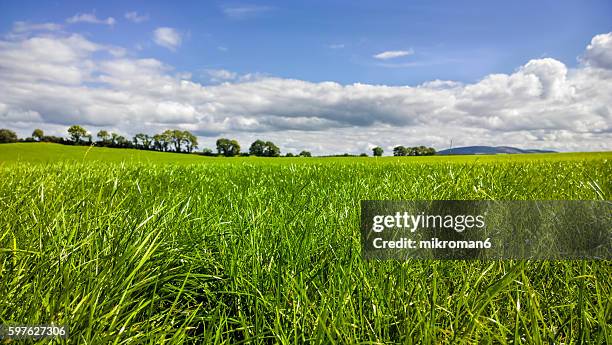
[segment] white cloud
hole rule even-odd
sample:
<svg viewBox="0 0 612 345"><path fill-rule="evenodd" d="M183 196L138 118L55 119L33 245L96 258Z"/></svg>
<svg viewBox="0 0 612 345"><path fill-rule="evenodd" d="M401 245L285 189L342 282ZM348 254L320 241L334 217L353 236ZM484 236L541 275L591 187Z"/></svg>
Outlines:
<svg viewBox="0 0 612 345"><path fill-rule="evenodd" d="M89 79L94 65L90 58L91 53L101 50L102 46L89 41L80 35L73 34L69 36L59 38L43 37L38 36L16 41L0 41L0 76L8 82L12 80L30 82L48 81L53 83L78 85Z"/></svg>
<svg viewBox="0 0 612 345"><path fill-rule="evenodd" d="M595 36L587 47L585 54L582 58L582 62L589 66L600 68L608 69L612 70L612 33L608 33Z"/></svg>
<svg viewBox="0 0 612 345"><path fill-rule="evenodd" d="M414 52L411 48L410 50L406 50L386 51L382 52L375 55L373 57L377 59L385 60L392 59L405 56L413 55L415 53Z"/></svg>
<svg viewBox="0 0 612 345"><path fill-rule="evenodd" d="M160 27L154 30L154 42L159 45L173 51L181 45L182 41L182 37L180 33L176 29L168 27Z"/></svg>
<svg viewBox="0 0 612 345"><path fill-rule="evenodd" d="M135 23L141 23L150 19L148 14L142 14L142 15L135 11L132 11L130 12L125 13L124 17L129 20Z"/></svg>
<svg viewBox="0 0 612 345"><path fill-rule="evenodd" d="M19 34L22 33L28 33L34 31L58 31L62 29L62 25L55 23L31 23L29 22L19 21L14 23L12 31Z"/></svg>
<svg viewBox="0 0 612 345"><path fill-rule="evenodd" d="M382 145L388 153L394 145L430 145L442 150L452 138L454 145L500 145L567 150L612 150L612 71L602 68L602 55L590 53L602 49L599 40L592 41L584 55L583 64L571 69L559 61L549 58L531 60L510 74L492 74L475 83L464 84L451 81L434 80L417 86L394 86L359 84L344 85L333 82L312 82L254 74L241 76L228 70L209 70L206 74L226 82L216 85L205 86L191 80L189 74L179 73L159 60L112 56L112 47L93 42L79 35L48 34L0 42L0 126L18 129L21 135L30 135L32 128L42 127L51 134L62 135L68 125L78 123L93 131L104 128L130 135L140 131L154 133L167 128L184 128L200 135L203 146L212 146L217 135L233 136L245 144L259 137L273 140L285 151L307 149L317 154L345 152L367 152L372 145Z"/></svg>
<svg viewBox="0 0 612 345"><path fill-rule="evenodd" d="M223 69L206 69L205 72L209 77L212 82L218 82L235 80L238 76L238 74L234 72Z"/></svg>
<svg viewBox="0 0 612 345"><path fill-rule="evenodd" d="M342 44L339 43L335 44L330 44L328 47L331 49L341 49L345 48L345 44Z"/></svg>
<svg viewBox="0 0 612 345"><path fill-rule="evenodd" d="M76 23L102 24L112 26L116 23L115 19L113 17L109 17L105 19L96 18L98 17L93 13L79 13L69 18L66 21L71 24Z"/></svg>
<svg viewBox="0 0 612 345"><path fill-rule="evenodd" d="M229 6L222 9L223 13L229 18L234 19L243 19L256 16L266 12L269 12L275 8L269 6L247 5L242 6Z"/></svg>

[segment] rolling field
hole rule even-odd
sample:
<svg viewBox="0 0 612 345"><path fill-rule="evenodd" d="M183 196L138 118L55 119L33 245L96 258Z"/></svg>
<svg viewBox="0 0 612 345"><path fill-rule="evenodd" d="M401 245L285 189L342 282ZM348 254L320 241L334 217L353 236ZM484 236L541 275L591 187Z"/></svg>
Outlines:
<svg viewBox="0 0 612 345"><path fill-rule="evenodd" d="M147 151L132 149L120 149L99 147L71 146L49 143L17 143L0 145L0 164L39 163L49 163L69 161L78 162L94 162L99 161L107 163L170 163L180 165L187 165L196 163L237 164L255 164L274 165L324 163L363 163L367 164L380 163L477 163L529 162L546 160L551 161L583 161L612 159L612 152L570 153L536 154L492 155L397 157L390 156L380 157L313 157L306 159L298 157L263 158L259 157L209 157L192 154L179 154L168 152Z"/></svg>
<svg viewBox="0 0 612 345"><path fill-rule="evenodd" d="M612 343L612 265L610 261L363 261L360 251L359 200L452 199L542 200L549 199L609 200L612 195L612 153L593 153L471 157L299 158L218 158L129 150L77 147L48 144L0 144L0 324L68 324L70 343L104 344L109 343L354 343L523 343Z"/></svg>

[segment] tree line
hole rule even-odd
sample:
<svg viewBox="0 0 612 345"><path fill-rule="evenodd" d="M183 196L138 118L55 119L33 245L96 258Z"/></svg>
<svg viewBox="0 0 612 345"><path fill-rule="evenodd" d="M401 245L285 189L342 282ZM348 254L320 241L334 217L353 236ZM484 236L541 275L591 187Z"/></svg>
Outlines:
<svg viewBox="0 0 612 345"><path fill-rule="evenodd" d="M394 147L393 152L393 156L428 156L436 154L436 150L432 147L420 146L410 147L400 146L402 145ZM373 148L373 156L381 156L384 152L382 147L377 146Z"/></svg>
<svg viewBox="0 0 612 345"><path fill-rule="evenodd" d="M23 142L50 142L68 145L93 145L105 147L150 150L165 152L192 153L199 147L197 137L187 130L169 129L161 133L152 135L141 133L136 134L131 140L117 133L100 130L95 136L99 139L94 142L92 134L83 127L78 125L69 126L67 132L70 139L54 136L46 136L42 129L35 129L30 137L23 139L19 139L16 133L8 129L0 129L0 143ZM209 156L223 156L227 157L242 156L281 157L281 149L271 141L256 140L250 146L248 152L241 152L241 147L236 139L220 138L216 142L216 152L209 148L203 148L198 154ZM422 156L433 155L437 152L432 147L418 146L412 147L396 146L393 150L393 156ZM312 157L311 153L305 150L297 154L287 153L284 157ZM382 147L377 146L372 149L373 156L381 156L384 152ZM333 155L329 157L346 157L367 156L366 152L356 155L346 153L341 155Z"/></svg>
<svg viewBox="0 0 612 345"><path fill-rule="evenodd" d="M435 149L431 147L419 146L412 147L396 146L393 150L393 156L426 156L433 155L436 153Z"/></svg>
<svg viewBox="0 0 612 345"><path fill-rule="evenodd" d="M98 140L94 141L92 134L83 127L78 125L68 127L68 139L61 137L45 135L43 130L35 129L30 137L20 140L14 131L7 129L0 129L0 143L25 142L49 142L67 145L92 145L115 148L127 148L165 152L192 153L198 148L198 138L189 131L175 129L152 135L141 133L136 134L131 140L119 134L105 130L100 130L96 135ZM224 156L228 157L241 156L281 157L281 149L271 141L256 140L250 146L248 152L241 152L241 147L236 139L221 138L216 141L216 152L209 148L204 148L199 154L207 156ZM313 155L305 150L296 155L288 153L286 156L290 157L294 156L309 157Z"/></svg>

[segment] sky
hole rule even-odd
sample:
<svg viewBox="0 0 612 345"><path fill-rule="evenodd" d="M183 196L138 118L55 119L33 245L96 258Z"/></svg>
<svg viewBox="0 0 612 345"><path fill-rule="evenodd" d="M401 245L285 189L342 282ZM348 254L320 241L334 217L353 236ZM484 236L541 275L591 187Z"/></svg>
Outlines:
<svg viewBox="0 0 612 345"><path fill-rule="evenodd" d="M401 1L207 2L101 1L75 2L0 1L0 127L13 129L22 137L29 136L34 128L43 128L47 134L65 136L68 125L81 124L95 135L102 128L130 137L139 132L152 134L175 128L190 130L199 137L200 148L213 148L217 137L237 138L245 149L256 139L273 140L284 153L308 150L316 154L369 152L378 144L390 155L394 146L430 145L440 150L450 146L499 145L567 151L612 150L612 3L608 1L522 1L502 2L480 1Z"/></svg>

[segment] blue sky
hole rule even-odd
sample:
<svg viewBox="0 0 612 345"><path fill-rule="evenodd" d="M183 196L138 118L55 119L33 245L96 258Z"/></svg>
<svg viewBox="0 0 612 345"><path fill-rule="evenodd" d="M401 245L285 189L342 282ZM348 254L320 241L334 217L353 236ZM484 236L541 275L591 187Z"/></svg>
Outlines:
<svg viewBox="0 0 612 345"><path fill-rule="evenodd" d="M132 53L137 55L158 58L179 70L193 73L195 79L200 78L199 71L206 69L225 69L241 73L260 73L317 82L330 80L346 84L355 82L392 85L417 84L428 80L439 79L473 82L490 73L507 73L534 57L552 56L569 66L576 66L576 58L584 48L585 40L611 28L612 2L607 1L355 1L261 2L257 3L200 1L163 2L143 1L67 1L57 2L19 1L1 3L2 31L8 31L15 21L42 22L62 22L77 13L93 13L100 18L114 17L117 23L112 26L93 26L87 23L77 23L71 28L99 42L143 49ZM180 49L173 52L151 43L151 31L160 26L176 28L184 37ZM411 55L383 61L375 59L373 55L390 50L413 51ZM123 16L132 11L149 18L136 25Z"/></svg>
<svg viewBox="0 0 612 345"><path fill-rule="evenodd" d="M395 145L425 145L444 150L452 139L454 146L498 145L570 151L612 150L612 1L318 1L298 2L213 1L173 2L133 1L41 1L0 2L0 127L16 130L23 137L30 135L33 128L43 128L48 134L65 136L68 125L81 124L94 134L102 128L130 137L139 132L154 133L176 128L191 131L200 138L200 148L211 147L219 136L238 139L246 148L255 139L273 140L285 152L297 153L304 149L319 154L367 152L380 144L389 154Z"/></svg>

